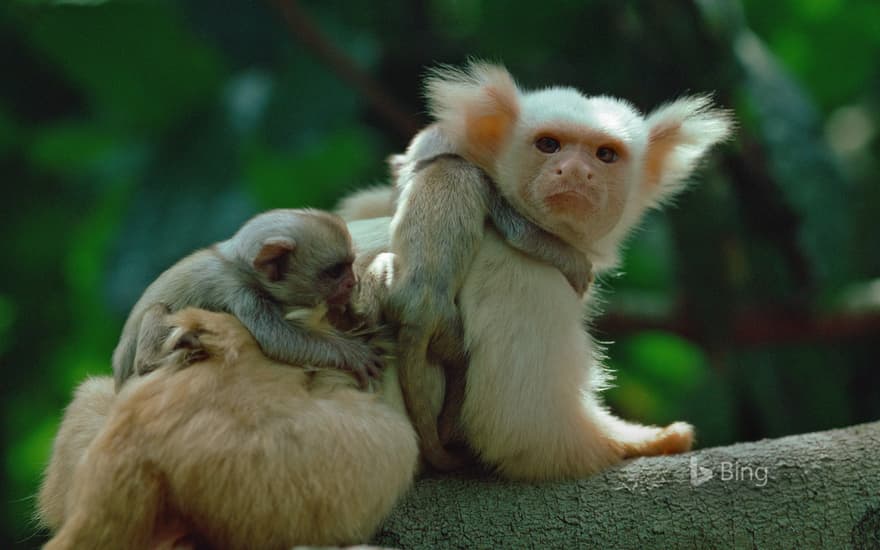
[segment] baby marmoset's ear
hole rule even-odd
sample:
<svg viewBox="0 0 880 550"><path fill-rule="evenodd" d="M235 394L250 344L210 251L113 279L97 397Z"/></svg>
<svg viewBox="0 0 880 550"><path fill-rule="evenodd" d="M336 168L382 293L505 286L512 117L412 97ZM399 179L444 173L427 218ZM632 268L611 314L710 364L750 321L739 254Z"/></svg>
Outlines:
<svg viewBox="0 0 880 550"><path fill-rule="evenodd" d="M272 237L264 241L252 264L253 268L258 272L263 274L269 281L275 282L281 279L287 270L291 255L296 250L296 243L293 239L285 237Z"/></svg>

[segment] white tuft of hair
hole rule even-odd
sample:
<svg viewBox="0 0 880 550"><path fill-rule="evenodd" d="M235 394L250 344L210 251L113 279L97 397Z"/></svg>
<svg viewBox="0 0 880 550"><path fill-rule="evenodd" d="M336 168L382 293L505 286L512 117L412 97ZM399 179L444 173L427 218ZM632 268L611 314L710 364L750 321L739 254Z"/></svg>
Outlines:
<svg viewBox="0 0 880 550"><path fill-rule="evenodd" d="M464 145L463 153L468 154L484 168L488 168L498 151L498 139L506 138L509 129L519 116L520 104L520 92L511 75L503 66L479 61L471 61L464 70L446 66L432 69L426 79L425 92L430 112L442 128L452 143ZM484 121L492 121L490 125L498 130L481 132L488 129Z"/></svg>
<svg viewBox="0 0 880 550"><path fill-rule="evenodd" d="M728 139L732 134L735 124L730 111L713 107L712 95L699 95L680 98L665 104L652 111L645 119L649 134L649 146L667 140L668 153L664 157L658 180L653 183L657 186L651 193L650 204L655 205L674 196L686 186L687 179L695 168L697 163L711 147Z"/></svg>

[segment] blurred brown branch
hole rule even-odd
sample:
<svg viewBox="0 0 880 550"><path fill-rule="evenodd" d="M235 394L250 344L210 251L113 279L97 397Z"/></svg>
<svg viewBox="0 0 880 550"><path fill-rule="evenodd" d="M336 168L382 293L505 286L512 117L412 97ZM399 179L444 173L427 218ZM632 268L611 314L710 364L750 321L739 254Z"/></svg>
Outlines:
<svg viewBox="0 0 880 550"><path fill-rule="evenodd" d="M788 204L781 193L779 184L771 173L766 152L754 136L744 130L740 130L739 142L742 150L739 154L725 156L725 167L732 176L730 180L738 199L738 204L747 224L757 233L771 242L784 260L791 274L795 288L795 296L801 306L809 304L814 297L816 282L809 260L799 244L798 237L802 229L802 221L792 205Z"/></svg>
<svg viewBox="0 0 880 550"><path fill-rule="evenodd" d="M420 129L415 117L405 110L398 107L399 103L383 87L357 65L347 54L328 39L296 0L271 0L272 4L279 10L290 32L317 57L329 66L331 70L366 98L371 105L403 139L408 140Z"/></svg>
<svg viewBox="0 0 880 550"><path fill-rule="evenodd" d="M829 342L872 334L880 334L880 313L810 315L769 310L744 312L736 316L731 324L730 343L737 346L752 347L810 342ZM695 341L701 341L701 329L682 316L665 319L616 314L606 314L596 321L597 333L604 337L617 337L645 330L662 330L676 333Z"/></svg>

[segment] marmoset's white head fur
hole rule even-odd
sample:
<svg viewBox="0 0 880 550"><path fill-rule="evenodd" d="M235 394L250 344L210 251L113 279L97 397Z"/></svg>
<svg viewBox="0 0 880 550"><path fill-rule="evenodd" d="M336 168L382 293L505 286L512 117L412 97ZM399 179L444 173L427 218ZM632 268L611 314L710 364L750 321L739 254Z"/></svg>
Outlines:
<svg viewBox="0 0 880 550"><path fill-rule="evenodd" d="M497 184L501 193L524 215L587 253L597 269L612 267L617 263L620 243L649 207L655 207L684 188L687 177L707 150L728 137L733 125L729 112L714 108L708 96L685 97L667 104L644 116L625 100L604 96L589 97L570 87L555 87L534 91L521 91L504 67L475 61L463 70L443 67L434 71L427 81L426 94L436 123L463 156L483 168Z"/></svg>

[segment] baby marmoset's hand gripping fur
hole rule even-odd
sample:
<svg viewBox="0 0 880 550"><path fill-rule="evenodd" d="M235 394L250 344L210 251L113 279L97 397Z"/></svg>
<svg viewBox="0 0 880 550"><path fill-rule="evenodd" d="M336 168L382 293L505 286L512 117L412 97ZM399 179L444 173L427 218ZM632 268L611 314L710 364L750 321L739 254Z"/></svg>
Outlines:
<svg viewBox="0 0 880 550"><path fill-rule="evenodd" d="M140 549L188 546L231 549L348 545L366 542L413 480L418 458L417 438L405 415L380 401L381 395L359 391L352 375L336 370L310 371L269 360L243 325L231 315L189 308L171 315L159 304L145 310L140 333L141 359L159 368L127 382L117 395L109 378L90 379L81 385L62 422L38 499L40 522L57 533L45 548L110 550L121 547Z"/></svg>
<svg viewBox="0 0 880 550"><path fill-rule="evenodd" d="M173 312L188 306L232 313L247 327L268 357L285 363L353 371L363 385L380 372L381 358L362 341L346 337L337 330L311 331L291 319L290 312L319 307L344 307L357 281L351 267L354 259L350 236L344 223L335 215L315 210L278 209L259 214L243 225L232 238L191 254L160 275L146 290L129 315L113 357L113 367L117 390L131 375L144 373L152 367L146 362L138 361L140 324L145 310L154 303L165 303Z"/></svg>

